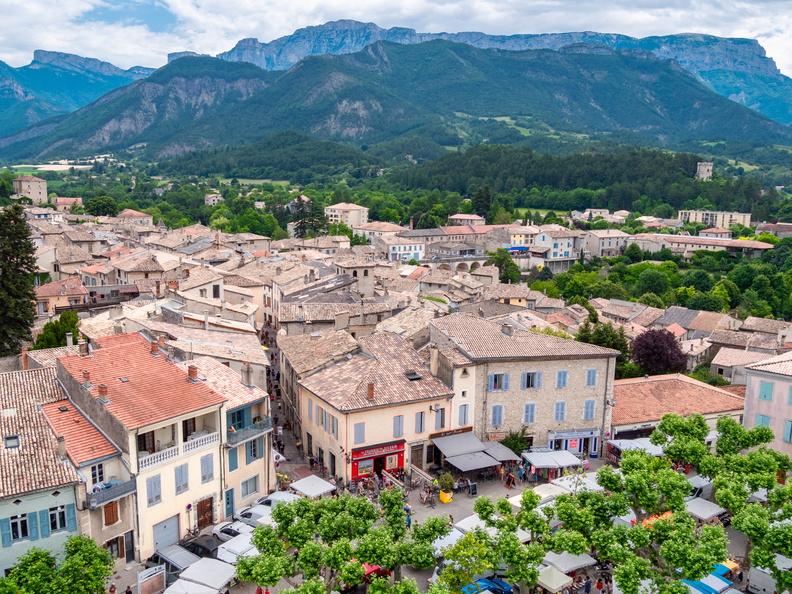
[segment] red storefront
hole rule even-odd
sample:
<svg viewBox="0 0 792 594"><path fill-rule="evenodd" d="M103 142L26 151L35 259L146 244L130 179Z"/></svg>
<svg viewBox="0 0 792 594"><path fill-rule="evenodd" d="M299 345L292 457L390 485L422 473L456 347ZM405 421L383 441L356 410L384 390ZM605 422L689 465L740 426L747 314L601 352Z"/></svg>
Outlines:
<svg viewBox="0 0 792 594"><path fill-rule="evenodd" d="M361 448L352 450L352 470L351 474L352 480L368 477L383 470L392 471L404 469L404 455L405 441L401 440L365 448Z"/></svg>

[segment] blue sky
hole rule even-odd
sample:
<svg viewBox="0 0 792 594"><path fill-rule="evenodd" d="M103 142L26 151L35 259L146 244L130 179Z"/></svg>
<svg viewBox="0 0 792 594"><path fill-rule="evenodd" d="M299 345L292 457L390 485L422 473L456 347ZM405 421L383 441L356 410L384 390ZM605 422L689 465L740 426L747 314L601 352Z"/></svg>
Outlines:
<svg viewBox="0 0 792 594"><path fill-rule="evenodd" d="M500 34L591 30L640 36L690 32L758 39L786 74L792 75L792 0L738 0L714 2L710 0L261 0L24 0L0 0L0 59L16 67L29 62L34 49L58 50L103 59L124 67L135 65L159 66L165 63L168 52L187 50L214 54L230 49L240 38L255 37L265 42L290 33L297 28L343 18L371 21L385 27L404 26L424 31L481 31Z"/></svg>

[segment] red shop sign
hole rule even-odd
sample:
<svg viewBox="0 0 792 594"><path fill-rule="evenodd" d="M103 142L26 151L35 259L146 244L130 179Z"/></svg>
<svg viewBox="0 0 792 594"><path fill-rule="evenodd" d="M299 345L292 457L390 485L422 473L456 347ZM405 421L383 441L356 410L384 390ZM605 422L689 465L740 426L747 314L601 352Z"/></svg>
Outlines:
<svg viewBox="0 0 792 594"><path fill-rule="evenodd" d="M352 460L358 460L383 456L403 451L405 442L403 441L394 442L371 447L369 448L363 448L352 451Z"/></svg>

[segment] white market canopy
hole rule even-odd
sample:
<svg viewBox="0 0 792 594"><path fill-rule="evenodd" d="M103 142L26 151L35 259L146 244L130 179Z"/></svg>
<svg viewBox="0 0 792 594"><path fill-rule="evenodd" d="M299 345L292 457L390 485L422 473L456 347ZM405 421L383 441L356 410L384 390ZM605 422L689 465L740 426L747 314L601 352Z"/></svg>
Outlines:
<svg viewBox="0 0 792 594"><path fill-rule="evenodd" d="M573 583L573 579L560 571L555 566L546 566L539 571L538 584L548 592L555 593L559 592Z"/></svg>
<svg viewBox="0 0 792 594"><path fill-rule="evenodd" d="M455 467L461 472L465 472L487 468L494 466L498 466L502 463L482 451L480 452L473 452L451 457L446 457L445 461Z"/></svg>
<svg viewBox="0 0 792 594"><path fill-rule="evenodd" d="M486 446L470 431L467 432L435 438L431 441L447 458L451 457L455 457L476 452L483 452Z"/></svg>
<svg viewBox="0 0 792 594"><path fill-rule="evenodd" d="M439 556L445 548L447 548L453 545L465 535L462 532L456 528L452 528L449 533L436 539L432 544L434 550L435 556Z"/></svg>
<svg viewBox="0 0 792 594"><path fill-rule="evenodd" d="M178 578L174 583L169 586L164 592L164 594L219 594L218 590L205 586L191 582L186 581Z"/></svg>
<svg viewBox="0 0 792 594"><path fill-rule="evenodd" d="M499 534L495 527L488 527L482 519L476 514L474 514L466 517L454 524L454 528L463 534L474 531L478 529L482 530L494 538ZM521 542L528 542L530 539L530 533L521 528L517 527L516 535Z"/></svg>
<svg viewBox="0 0 792 594"><path fill-rule="evenodd" d="M718 516L726 511L725 509L712 502L699 497L690 500L685 503L686 510L694 517L702 521L708 521Z"/></svg>
<svg viewBox="0 0 792 594"><path fill-rule="evenodd" d="M295 482L290 485L290 489L309 498L317 498L330 493L336 489L335 485L315 475L310 475Z"/></svg>
<svg viewBox="0 0 792 594"><path fill-rule="evenodd" d="M492 457L500 462L515 461L520 461L520 457L507 447L501 443L496 441L490 441L485 443L485 452Z"/></svg>
<svg viewBox="0 0 792 594"><path fill-rule="evenodd" d="M652 443L649 438L638 438L636 439L618 439L608 440L607 443L614 446L623 452L633 450L642 451L652 456L659 457L663 456L664 454L663 448Z"/></svg>
<svg viewBox="0 0 792 594"><path fill-rule="evenodd" d="M558 486L563 488L574 494L580 492L586 491L597 492L604 491L604 488L597 483L596 472L588 472L590 473L572 474L560 477L551 481L552 485Z"/></svg>
<svg viewBox="0 0 792 594"><path fill-rule="evenodd" d="M588 554L581 554L577 555L566 552L556 553L551 551L546 554L543 562L556 568L563 573L567 574L580 569L591 566L596 564L596 560Z"/></svg>
<svg viewBox="0 0 792 594"><path fill-rule="evenodd" d="M531 490L540 497L540 504L548 503L552 501L560 495L567 495L571 492L562 486L550 483L538 485ZM514 506L520 508L522 504L522 493L511 497L507 500Z"/></svg>
<svg viewBox="0 0 792 594"><path fill-rule="evenodd" d="M581 460L568 451L564 450L555 450L557 451L535 452L523 452L522 456L526 461L537 469L556 469L575 466L582 466Z"/></svg>
<svg viewBox="0 0 792 594"><path fill-rule="evenodd" d="M219 560L208 558L203 558L180 573L179 579L188 581L199 585L206 586L215 590L220 590L225 587L234 579L236 571L234 566Z"/></svg>

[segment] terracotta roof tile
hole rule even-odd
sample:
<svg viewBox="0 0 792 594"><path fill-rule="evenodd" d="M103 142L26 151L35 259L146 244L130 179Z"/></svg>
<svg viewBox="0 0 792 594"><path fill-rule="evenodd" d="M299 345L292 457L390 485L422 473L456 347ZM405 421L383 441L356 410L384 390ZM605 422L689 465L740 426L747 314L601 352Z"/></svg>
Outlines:
<svg viewBox="0 0 792 594"><path fill-rule="evenodd" d="M106 437L68 401L65 399L43 405L42 410L56 436L61 436L65 438L66 451L69 458L77 467L89 462L117 454L118 450Z"/></svg>
<svg viewBox="0 0 792 594"><path fill-rule="evenodd" d="M316 332L311 334L290 336L280 335L277 338L278 347L297 374L302 375L310 371L321 367L359 349L358 343L348 332L340 330L330 330L323 332Z"/></svg>
<svg viewBox="0 0 792 594"><path fill-rule="evenodd" d="M754 370L777 374L787 376L792 376L792 352L787 352L782 354L770 357L764 360L746 366L746 369Z"/></svg>
<svg viewBox="0 0 792 594"><path fill-rule="evenodd" d="M178 367L186 372L189 365L197 366L199 373L199 380L203 382L213 390L225 398L227 404L227 409L232 409L265 399L268 394L259 387L242 384L242 375L210 356L202 356L191 360L178 363Z"/></svg>
<svg viewBox="0 0 792 594"><path fill-rule="evenodd" d="M68 355L76 355L79 351L79 347L76 345L34 350L29 350L28 355L29 359L36 362L41 367L56 367L56 360L60 357Z"/></svg>
<svg viewBox="0 0 792 594"><path fill-rule="evenodd" d="M744 400L725 390L715 387L680 374L668 374L647 377L618 380L614 381L614 397L616 404L613 409L612 425L625 425L658 421L667 413L674 413L685 416L695 413L705 414L728 413L743 410Z"/></svg>
<svg viewBox="0 0 792 594"><path fill-rule="evenodd" d="M83 285L79 276L75 275L64 279L50 282L36 287L35 291L38 298L43 298L74 295L87 295L88 291Z"/></svg>

